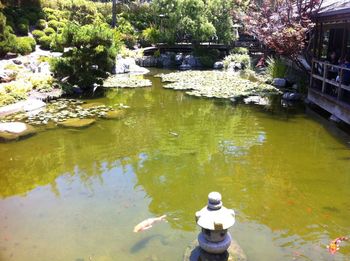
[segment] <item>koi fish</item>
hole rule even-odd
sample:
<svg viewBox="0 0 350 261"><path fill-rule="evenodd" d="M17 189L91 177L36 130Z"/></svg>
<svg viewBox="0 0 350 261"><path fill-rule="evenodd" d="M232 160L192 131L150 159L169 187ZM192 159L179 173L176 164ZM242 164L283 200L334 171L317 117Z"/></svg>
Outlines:
<svg viewBox="0 0 350 261"><path fill-rule="evenodd" d="M151 228L153 224L161 221L165 221L166 215L164 215L159 217L153 218L149 218L141 222L135 226L133 232L138 232L146 230Z"/></svg>
<svg viewBox="0 0 350 261"><path fill-rule="evenodd" d="M327 246L328 251L333 255L340 249L340 244L342 241L346 241L349 239L346 237L339 237L335 239L331 241L332 242L328 245Z"/></svg>

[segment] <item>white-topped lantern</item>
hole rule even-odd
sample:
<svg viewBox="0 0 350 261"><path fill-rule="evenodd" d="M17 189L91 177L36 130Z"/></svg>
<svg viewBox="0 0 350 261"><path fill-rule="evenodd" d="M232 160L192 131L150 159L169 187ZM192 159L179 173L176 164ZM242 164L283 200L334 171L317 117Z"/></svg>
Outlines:
<svg viewBox="0 0 350 261"><path fill-rule="evenodd" d="M233 209L229 209L225 208L222 204L222 198L220 193L216 192L211 192L208 196L208 205L201 209L200 211L196 212L196 221L198 225L202 228L202 230L198 237L198 241L201 248L207 252L213 254L220 254L225 252L229 247L231 243L231 236L228 229L234 225L235 221L235 213Z"/></svg>

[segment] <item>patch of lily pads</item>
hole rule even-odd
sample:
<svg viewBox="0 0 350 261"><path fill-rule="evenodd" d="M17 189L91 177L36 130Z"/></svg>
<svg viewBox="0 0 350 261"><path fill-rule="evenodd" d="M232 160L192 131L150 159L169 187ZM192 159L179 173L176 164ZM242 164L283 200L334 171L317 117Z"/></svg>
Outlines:
<svg viewBox="0 0 350 261"><path fill-rule="evenodd" d="M108 106L101 103L85 103L84 101L73 99L60 99L56 100L53 100L47 104L45 108L35 113L30 114L23 112L7 116L0 119L0 122L24 122L31 125L38 126L54 125L77 128L89 126L94 123L96 118L111 119L121 119L125 114L125 112L120 105Z"/></svg>
<svg viewBox="0 0 350 261"><path fill-rule="evenodd" d="M211 71L186 71L182 72L178 72L156 75L161 78L163 83L167 83L162 87L177 90L187 90L186 94L201 97L234 99L243 97L254 96L265 96L273 94L278 94L279 90L273 86L260 81L255 81L255 82L242 78L238 75L231 72Z"/></svg>
<svg viewBox="0 0 350 261"><path fill-rule="evenodd" d="M118 75L113 75L109 77L104 81L103 86L103 87L108 88L136 88L149 87L153 86L151 81L147 79L143 79L142 76L134 75L124 75L116 74Z"/></svg>

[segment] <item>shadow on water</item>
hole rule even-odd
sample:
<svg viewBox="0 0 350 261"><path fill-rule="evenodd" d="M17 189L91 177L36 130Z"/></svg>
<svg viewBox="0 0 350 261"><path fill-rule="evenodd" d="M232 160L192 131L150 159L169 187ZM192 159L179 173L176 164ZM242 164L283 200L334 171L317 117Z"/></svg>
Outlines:
<svg viewBox="0 0 350 261"><path fill-rule="evenodd" d="M166 244L164 235L156 234L155 235L151 235L139 240L130 248L130 252L133 253L137 253L142 250L146 248L152 240L154 240L157 238L163 245Z"/></svg>

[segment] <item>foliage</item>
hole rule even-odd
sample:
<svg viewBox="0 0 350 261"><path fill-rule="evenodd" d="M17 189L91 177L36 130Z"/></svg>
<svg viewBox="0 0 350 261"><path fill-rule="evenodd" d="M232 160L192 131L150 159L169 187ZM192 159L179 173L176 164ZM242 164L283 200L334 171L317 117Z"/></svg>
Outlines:
<svg viewBox="0 0 350 261"><path fill-rule="evenodd" d="M236 47L232 49L232 53L241 54L248 54L249 52L249 50L247 48L243 47Z"/></svg>
<svg viewBox="0 0 350 261"><path fill-rule="evenodd" d="M40 30L36 30L32 31L32 33L33 37L37 40L43 36L47 35L42 31Z"/></svg>
<svg viewBox="0 0 350 261"><path fill-rule="evenodd" d="M28 79L32 85L32 88L37 90L40 91L48 91L52 89L54 79L53 78L51 75L33 74L34 75L31 75L29 79Z"/></svg>
<svg viewBox="0 0 350 261"><path fill-rule="evenodd" d="M28 54L35 50L36 42L32 37L19 37L17 38L16 39L16 52L21 54L23 55Z"/></svg>
<svg viewBox="0 0 350 261"><path fill-rule="evenodd" d="M9 83L6 83L2 84L2 88L0 88L0 106L1 106L13 103L19 100L22 100L27 98L27 92L32 89L32 84L28 81L23 80L19 80L17 81L13 81Z"/></svg>
<svg viewBox="0 0 350 261"><path fill-rule="evenodd" d="M154 52L153 56L156 58L159 58L161 55L160 50L158 49Z"/></svg>
<svg viewBox="0 0 350 261"><path fill-rule="evenodd" d="M287 67L283 61L279 58L268 57L267 62L267 74L272 78L282 78L286 76L287 68Z"/></svg>
<svg viewBox="0 0 350 261"><path fill-rule="evenodd" d="M221 0L210 0L207 7L208 9L208 21L215 27L217 40L220 42L228 44L235 40L235 36L233 29L233 23L231 15L231 11L234 9L233 1Z"/></svg>
<svg viewBox="0 0 350 261"><path fill-rule="evenodd" d="M248 14L244 20L248 32L255 36L269 48L275 50L278 54L287 56L295 59L304 49L306 40L307 33L312 29L313 25L310 18L313 12L318 9L321 3L321 0L288 0L286 1L264 1L261 6L253 2L249 9Z"/></svg>
<svg viewBox="0 0 350 261"><path fill-rule="evenodd" d="M49 47L50 47L50 50L58 52L63 52L65 44L66 44L65 39L63 34L55 34L50 36L51 40Z"/></svg>
<svg viewBox="0 0 350 261"><path fill-rule="evenodd" d="M49 27L48 27L43 30L47 36L49 36L53 34L55 34L55 30L53 28Z"/></svg>
<svg viewBox="0 0 350 261"><path fill-rule="evenodd" d="M194 51L194 54L199 60L203 66L208 68L212 68L213 64L216 62L220 54L219 50L213 49L208 50L207 48L199 47L197 46Z"/></svg>
<svg viewBox="0 0 350 261"><path fill-rule="evenodd" d="M0 13L0 56L2 56L11 51L15 48L16 42L16 37L12 32L12 28L8 26L7 27L6 19L5 15L1 12Z"/></svg>
<svg viewBox="0 0 350 261"><path fill-rule="evenodd" d="M36 28L42 30L46 28L47 24L45 20L43 19L39 19L36 24Z"/></svg>
<svg viewBox="0 0 350 261"><path fill-rule="evenodd" d="M50 36L46 35L43 36L38 39L38 43L39 43L41 48L45 50L49 50L50 48L50 46L52 39Z"/></svg>
<svg viewBox="0 0 350 261"><path fill-rule="evenodd" d="M60 22L59 22L56 20L51 20L49 21L48 22L48 27L49 27L55 30L56 31L58 30L56 29L60 26L61 26Z"/></svg>
<svg viewBox="0 0 350 261"><path fill-rule="evenodd" d="M146 42L144 43L153 44L158 43L161 35L160 31L156 28L152 26L147 28L142 31L142 39Z"/></svg>
<svg viewBox="0 0 350 261"><path fill-rule="evenodd" d="M93 24L85 25L81 27L73 24L69 26L70 30L65 31L63 35L66 44L73 47L72 49L64 53L62 57L51 61L51 66L56 76L60 78L70 76L69 81L70 84L76 84L83 88L90 88L95 83L102 83L102 79L106 77L108 72L112 71L115 61L116 54L120 46L120 38L119 33L111 29L108 24L97 22L97 21Z"/></svg>
<svg viewBox="0 0 350 261"><path fill-rule="evenodd" d="M29 30L29 22L26 18L22 18L18 20L18 23L16 27L16 32L21 35L27 35Z"/></svg>
<svg viewBox="0 0 350 261"><path fill-rule="evenodd" d="M250 60L250 56L246 54L230 54L224 58L224 64L225 68L227 68L231 62L240 63L245 67L243 68L250 68L251 63Z"/></svg>
<svg viewBox="0 0 350 261"><path fill-rule="evenodd" d="M153 0L151 6L155 17L160 17L155 20L155 25L161 32L162 41L173 43L175 41L188 41L196 43L215 39L219 42L224 43L229 43L236 38L233 29L233 24L231 16L231 13L234 7L234 1L218 0L177 0L173 1L169 0Z"/></svg>

